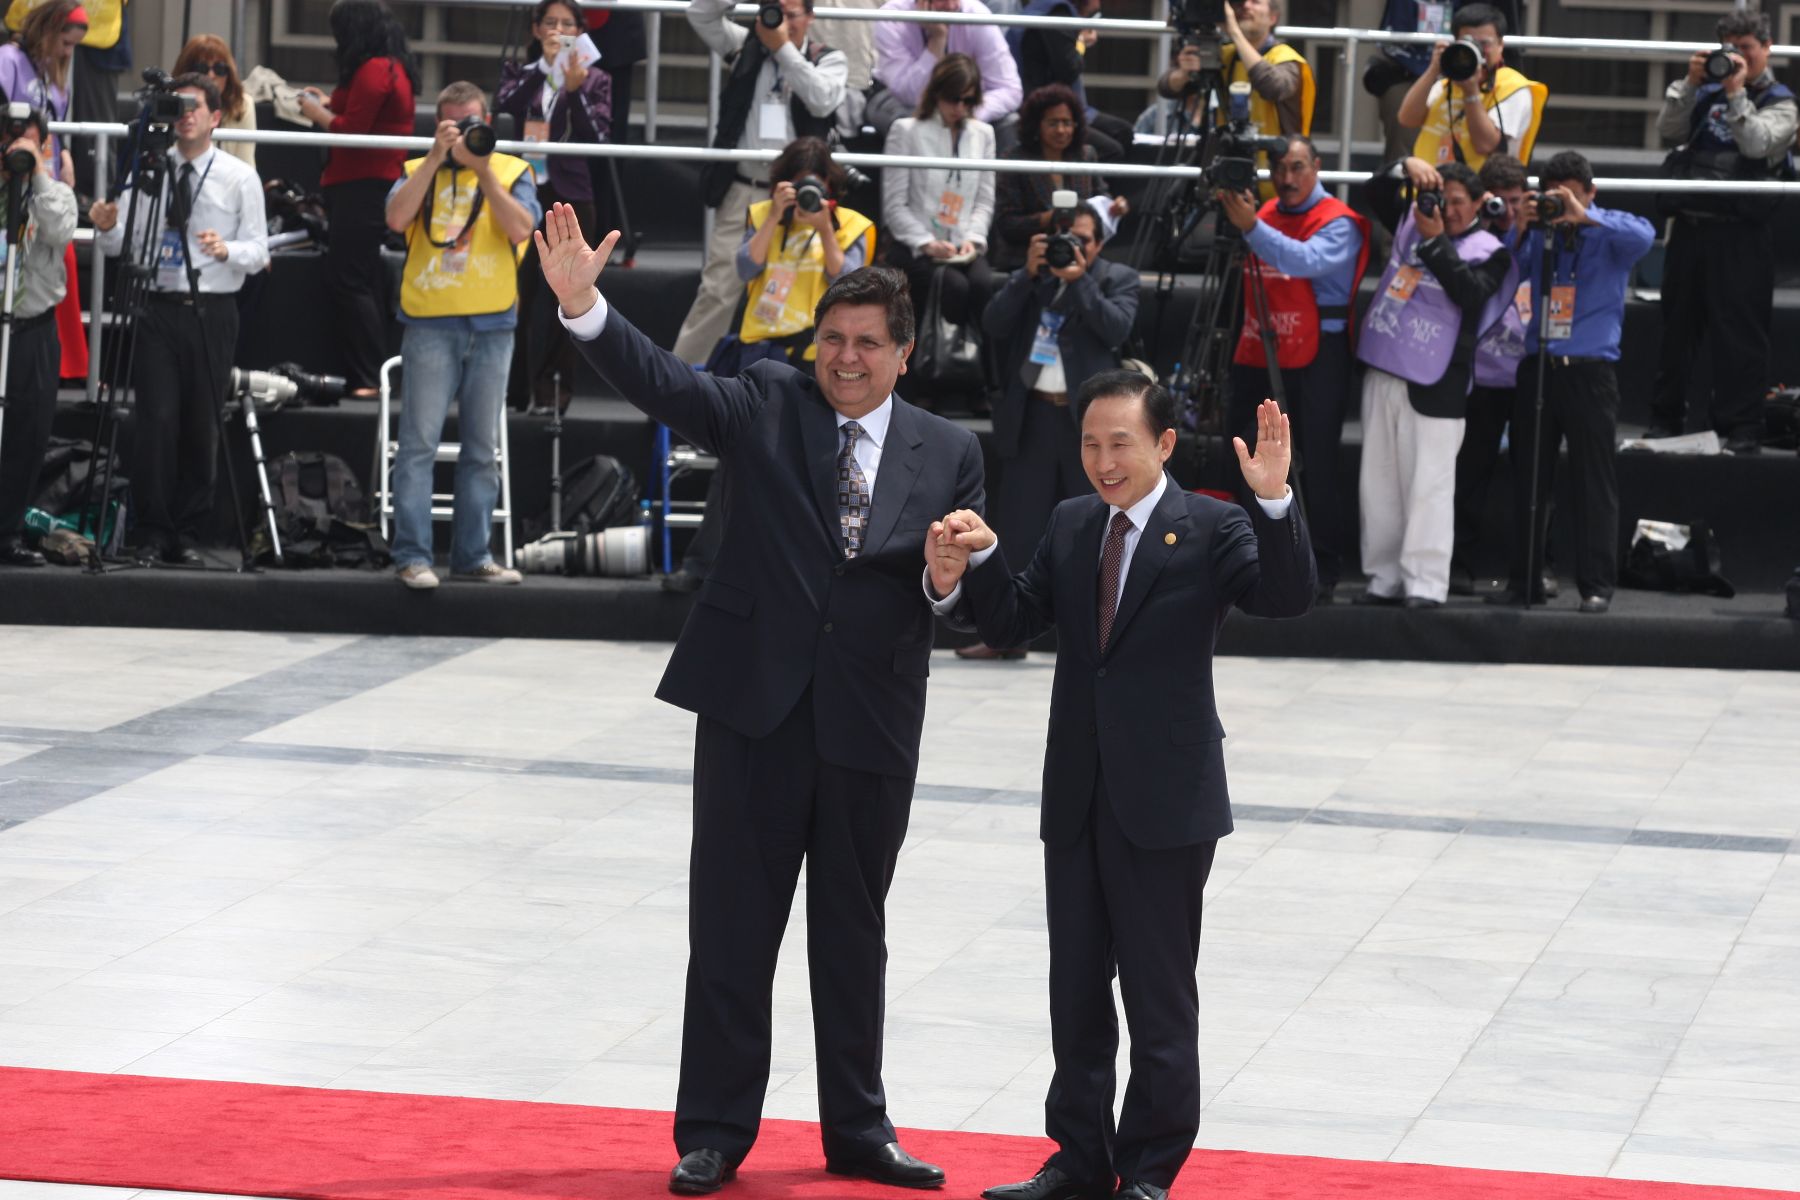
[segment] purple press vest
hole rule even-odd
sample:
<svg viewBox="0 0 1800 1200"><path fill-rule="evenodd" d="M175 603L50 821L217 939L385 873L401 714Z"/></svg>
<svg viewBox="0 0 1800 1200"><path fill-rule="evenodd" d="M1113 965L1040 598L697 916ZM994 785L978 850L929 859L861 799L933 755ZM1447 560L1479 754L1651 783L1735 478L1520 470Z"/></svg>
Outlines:
<svg viewBox="0 0 1800 1200"><path fill-rule="evenodd" d="M1358 341L1358 360L1410 382L1428 386L1442 380L1452 362L1463 314L1416 254L1420 239L1410 210L1396 232L1394 247ZM1487 231L1477 231L1452 241L1460 259L1477 264L1504 250L1502 243ZM1480 328L1484 331L1502 318L1501 308L1512 310L1513 288L1508 285L1491 297L1481 313ZM1403 265L1419 271L1411 295L1402 301L1389 292Z"/></svg>
<svg viewBox="0 0 1800 1200"><path fill-rule="evenodd" d="M1521 281L1516 258L1497 295L1507 296L1510 301L1500 315L1500 320L1485 328L1476 345L1474 356L1474 383L1478 386L1493 388L1510 388L1516 385L1518 368L1526 354L1526 330L1524 322L1529 319L1531 298L1529 281ZM1520 313L1519 296L1522 291L1526 313Z"/></svg>

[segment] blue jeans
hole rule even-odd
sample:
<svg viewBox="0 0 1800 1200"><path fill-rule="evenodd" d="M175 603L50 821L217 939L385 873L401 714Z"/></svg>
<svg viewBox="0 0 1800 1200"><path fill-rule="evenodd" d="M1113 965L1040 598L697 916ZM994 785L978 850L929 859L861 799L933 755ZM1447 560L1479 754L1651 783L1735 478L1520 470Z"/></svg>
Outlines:
<svg viewBox="0 0 1800 1200"><path fill-rule="evenodd" d="M395 515L394 562L397 568L433 562L431 508L434 458L453 399L458 404L460 455L455 469L451 561L453 572L470 572L489 562L493 514L499 494L498 431L514 338L513 329L475 333L407 324L401 345L404 362L398 445L392 480Z"/></svg>

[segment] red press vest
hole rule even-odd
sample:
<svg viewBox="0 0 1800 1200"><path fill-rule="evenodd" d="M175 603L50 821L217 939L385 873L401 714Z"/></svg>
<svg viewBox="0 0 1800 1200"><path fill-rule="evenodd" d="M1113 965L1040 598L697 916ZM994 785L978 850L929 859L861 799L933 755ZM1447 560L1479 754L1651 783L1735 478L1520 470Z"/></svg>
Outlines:
<svg viewBox="0 0 1800 1200"><path fill-rule="evenodd" d="M1266 367L1260 327L1251 304L1251 271L1259 269L1276 338L1277 364L1284 369L1302 368L1314 361L1318 348L1320 316L1312 281L1284 275L1252 255L1246 260L1244 281L1246 308L1244 325L1234 355L1235 364ZM1274 199L1267 201L1257 214L1260 220L1287 237L1300 241L1308 240L1328 223L1341 217L1353 220L1363 237L1350 292L1349 306L1353 309L1358 284L1365 273L1369 256L1370 228L1369 221L1329 194L1303 213L1282 212ZM1346 329L1354 329L1353 313L1346 314Z"/></svg>

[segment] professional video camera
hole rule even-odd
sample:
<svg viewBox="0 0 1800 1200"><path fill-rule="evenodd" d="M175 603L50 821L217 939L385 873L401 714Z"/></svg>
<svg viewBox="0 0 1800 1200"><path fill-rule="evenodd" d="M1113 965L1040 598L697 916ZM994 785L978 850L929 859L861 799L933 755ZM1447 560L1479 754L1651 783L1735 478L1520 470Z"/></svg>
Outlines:
<svg viewBox="0 0 1800 1200"><path fill-rule="evenodd" d="M27 102L13 101L7 105L4 116L0 121L0 146L10 146L25 135L34 124L32 110ZM23 177L31 175L35 172L40 161L38 155L25 147L6 153L3 161L7 172L14 177Z"/></svg>
<svg viewBox="0 0 1800 1200"><path fill-rule="evenodd" d="M497 135L493 127L474 114L469 114L457 121L457 128L462 134L464 147L471 153L479 157L488 157L494 150L497 143Z"/></svg>
<svg viewBox="0 0 1800 1200"><path fill-rule="evenodd" d="M1255 156L1260 152L1278 157L1287 151L1286 138L1260 135L1250 121L1249 111L1251 84L1240 80L1229 85L1229 118L1226 126L1214 138L1215 155L1205 166L1205 184L1210 189L1238 192L1256 189L1258 182L1258 169Z"/></svg>
<svg viewBox="0 0 1800 1200"><path fill-rule="evenodd" d="M347 392L347 382L343 377L309 374L294 363L288 362L275 365L266 371L232 369L231 386L234 395L249 395L263 411L273 411L301 398L320 406L336 405Z"/></svg>
<svg viewBox="0 0 1800 1200"><path fill-rule="evenodd" d="M817 213L825 207L829 194L828 184L818 176L810 173L801 175L795 180L796 206L799 210L808 213Z"/></svg>
<svg viewBox="0 0 1800 1200"><path fill-rule="evenodd" d="M1463 82L1475 76L1480 70L1485 60L1481 47L1469 38L1462 38L1445 47L1440 56L1440 73L1447 79L1454 82Z"/></svg>
<svg viewBox="0 0 1800 1200"><path fill-rule="evenodd" d="M1705 77L1714 82L1722 82L1736 72L1737 64L1734 58L1738 53L1736 46L1724 45L1709 52L1703 67Z"/></svg>
<svg viewBox="0 0 1800 1200"><path fill-rule="evenodd" d="M1079 196L1073 190L1059 189L1052 194L1052 213L1044 253L1044 262L1053 269L1068 268L1082 255L1083 243L1072 232L1073 223L1080 206Z"/></svg>
<svg viewBox="0 0 1800 1200"><path fill-rule="evenodd" d="M197 107L198 101L194 95L176 91L175 79L160 67L149 67L142 72L143 86L136 93L139 109L134 121L134 149L141 155L164 155L173 141L173 127L183 116Z"/></svg>
<svg viewBox="0 0 1800 1200"><path fill-rule="evenodd" d="M1170 7L1169 24L1187 38L1218 43L1218 28L1224 21L1224 0L1172 0Z"/></svg>

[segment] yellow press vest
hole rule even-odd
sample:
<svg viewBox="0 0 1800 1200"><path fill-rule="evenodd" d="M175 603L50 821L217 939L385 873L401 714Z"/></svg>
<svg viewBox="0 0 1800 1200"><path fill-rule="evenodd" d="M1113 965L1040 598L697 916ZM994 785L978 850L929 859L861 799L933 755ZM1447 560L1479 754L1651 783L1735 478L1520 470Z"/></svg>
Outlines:
<svg viewBox="0 0 1800 1200"><path fill-rule="evenodd" d="M97 49L109 49L117 43L121 31L122 9L126 0L84 0L83 5L89 19L88 30L80 44ZM12 0L5 14L5 23L9 29L16 31L20 29L26 15L45 0Z"/></svg>
<svg viewBox="0 0 1800 1200"><path fill-rule="evenodd" d="M1274 67L1290 63L1299 63L1301 82L1300 107L1300 128L1292 132L1309 135L1316 99L1315 82L1308 63L1301 53L1288 44L1278 42L1262 53L1264 61ZM1252 89L1250 101L1250 119L1262 136L1280 136L1282 132L1278 106ZM1221 46L1220 55L1226 87L1235 82L1249 82L1249 73L1239 62L1235 44ZM1229 98L1221 95L1220 103L1225 104Z"/></svg>
<svg viewBox="0 0 1800 1200"><path fill-rule="evenodd" d="M415 318L481 315L504 312L518 301L517 271L522 249L511 244L495 219L492 205L485 202L471 228L467 225L479 189L471 172L465 168L452 171L449 163L439 169L429 201L430 229L425 229L426 209L422 209L407 233L408 249L402 277L401 312ZM530 167L526 160L495 152L489 160L501 186L509 190ZM410 178L424 160L420 158L405 163L405 174Z"/></svg>
<svg viewBox="0 0 1800 1200"><path fill-rule="evenodd" d="M1530 89L1532 100L1532 114L1529 126L1519 137L1516 156L1521 163L1528 163L1539 128L1548 92L1547 86L1529 79L1513 68L1502 66L1496 74L1494 87L1483 95L1483 105L1491 113L1504 101L1522 88ZM1426 120L1416 139L1412 154L1434 165L1440 165L1456 160L1456 155L1449 137L1450 106L1448 99L1452 84L1447 80L1442 83L1444 90L1438 101L1429 105ZM1461 160L1478 172L1487 157L1473 149L1466 119L1459 122L1454 145L1461 150ZM1504 136L1511 138L1517 131L1503 130Z"/></svg>
<svg viewBox="0 0 1800 1200"><path fill-rule="evenodd" d="M815 229L797 222L780 234L780 244L772 243L765 269L747 285L745 311L738 338L747 344L796 335L812 328L817 305L827 287L824 269L824 251ZM873 263L875 228L872 220L853 210L839 205L836 211L838 247L846 251L860 240L864 244L864 265ZM768 216L772 202L764 200L749 207L750 228L757 229ZM817 345L808 345L804 354L805 361L816 361Z"/></svg>

